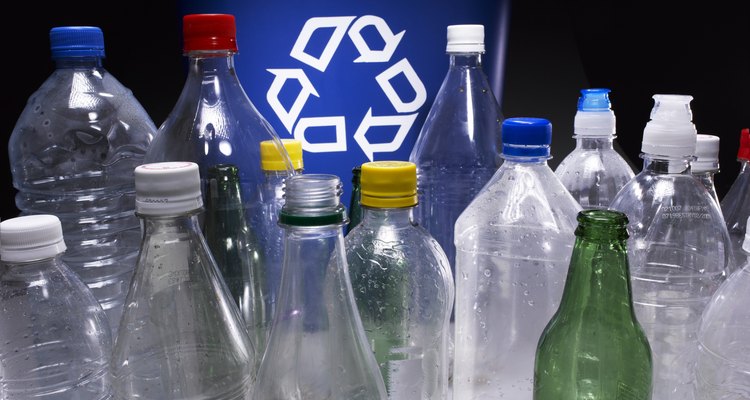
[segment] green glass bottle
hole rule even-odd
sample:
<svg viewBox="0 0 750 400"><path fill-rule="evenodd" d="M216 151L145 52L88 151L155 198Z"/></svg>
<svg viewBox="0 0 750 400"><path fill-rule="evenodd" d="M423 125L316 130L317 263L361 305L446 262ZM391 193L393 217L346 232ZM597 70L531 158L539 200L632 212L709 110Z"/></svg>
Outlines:
<svg viewBox="0 0 750 400"><path fill-rule="evenodd" d="M350 204L348 212L349 216L349 222L346 228L345 235L361 222L362 216L362 209L360 205L361 195L361 185L360 181L361 173L361 166L355 166L352 170L352 192L350 200Z"/></svg>
<svg viewBox="0 0 750 400"><path fill-rule="evenodd" d="M578 213L575 245L560 306L541 335L536 354L534 378L534 400L651 400L652 384L652 361L649 343L634 314L626 248L628 218L625 214L610 210L585 210Z"/></svg>

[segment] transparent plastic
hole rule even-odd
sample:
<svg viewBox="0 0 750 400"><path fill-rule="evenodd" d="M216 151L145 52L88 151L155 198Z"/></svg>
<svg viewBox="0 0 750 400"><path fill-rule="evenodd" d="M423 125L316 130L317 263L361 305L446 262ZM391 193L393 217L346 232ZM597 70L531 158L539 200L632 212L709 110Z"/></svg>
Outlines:
<svg viewBox="0 0 750 400"><path fill-rule="evenodd" d="M284 243L284 261L277 309L273 319L269 342L262 360L253 399L286 400L364 400L387 399L384 383L371 349L368 344L352 291L344 245L343 228L346 222L346 209L339 201L341 182L335 175L303 174L290 177L285 184L285 204L280 216L280 222L285 230Z"/></svg>
<svg viewBox="0 0 750 400"><path fill-rule="evenodd" d="M113 332L117 331L123 304L135 265L141 233L138 221L134 214L134 168L142 163L156 127L133 93L104 68L102 57L92 56L56 58L54 71L30 97L11 134L8 144L8 152L14 187L18 190L15 201L22 214L53 214L61 220L68 249L63 256L65 263L76 272L89 287L107 313Z"/></svg>
<svg viewBox="0 0 750 400"><path fill-rule="evenodd" d="M719 171L717 170L714 171L692 172L693 176L705 187L709 194L712 199L718 204L721 204L715 186L714 175Z"/></svg>
<svg viewBox="0 0 750 400"><path fill-rule="evenodd" d="M345 237L355 227L361 222L362 216L362 209L360 204L361 192L360 178L361 174L361 166L357 166L352 169L352 193L350 199L350 204L348 210L349 222L346 227L345 232Z"/></svg>
<svg viewBox="0 0 750 400"><path fill-rule="evenodd" d="M453 398L458 400L527 399L531 397L533 385L534 361L538 339L560 303L575 239L576 217L581 207L562 184L547 163L547 157L506 157L505 161L491 180L456 222L456 249L455 355L453 377Z"/></svg>
<svg viewBox="0 0 750 400"><path fill-rule="evenodd" d="M721 200L721 208L730 237L732 250L736 264L739 265L744 265L747 260L747 254L742 250L742 246L746 231L746 223L749 216L750 218L750 160L740 158L738 161L740 164L740 169L738 174L730 188Z"/></svg>

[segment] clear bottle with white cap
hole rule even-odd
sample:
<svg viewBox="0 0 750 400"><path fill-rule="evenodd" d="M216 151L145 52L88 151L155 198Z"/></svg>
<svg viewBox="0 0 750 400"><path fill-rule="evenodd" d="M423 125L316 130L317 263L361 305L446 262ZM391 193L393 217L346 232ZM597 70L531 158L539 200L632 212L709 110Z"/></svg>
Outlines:
<svg viewBox="0 0 750 400"><path fill-rule="evenodd" d="M742 249L746 231L746 223L749 216L750 218L750 128L743 128L740 132L739 148L737 154L737 160L740 164L740 170L730 188L721 200L721 207L732 242L732 248L737 265L743 265L748 256Z"/></svg>
<svg viewBox="0 0 750 400"><path fill-rule="evenodd" d="M12 218L0 223L0 324L0 396L4 399L63 399L94 400L111 399L112 395L108 371L112 345L111 334L107 315L90 290L80 278L61 258L66 249L61 222L55 215L39 214Z"/></svg>
<svg viewBox="0 0 750 400"><path fill-rule="evenodd" d="M634 307L638 320L644 329L652 349L654 376L654 400L691 400L694 368L697 351L697 333L702 312L713 294L734 267L728 233L717 203L699 181L691 175L690 163L694 160L697 133L693 123L690 105L692 95L658 94L653 96L654 106L651 112L651 119L645 126L642 143L643 169L618 194L610 207L625 213L629 220L630 237L628 247Z"/></svg>
<svg viewBox="0 0 750 400"><path fill-rule="evenodd" d="M714 175L719 172L719 161L720 139L718 136L706 134L697 134L695 158L691 163L691 172L706 188L719 205L720 201L715 186L714 179Z"/></svg>
<svg viewBox="0 0 750 400"><path fill-rule="evenodd" d="M610 90L605 88L581 89L574 121L574 137L576 141L576 148L562 160L555 171L559 179L584 209L607 209L611 202L622 187L633 178L634 172L624 158L613 147L616 136L616 120L609 97Z"/></svg>
<svg viewBox="0 0 750 400"><path fill-rule="evenodd" d="M111 364L113 387L116 399L202 399L245 400L250 396L254 382L253 370L255 353L236 303L232 299L200 229L197 216L203 209L198 165L191 162L146 163L135 169L136 212L143 222L144 234L134 277L129 290L119 333L116 339Z"/></svg>

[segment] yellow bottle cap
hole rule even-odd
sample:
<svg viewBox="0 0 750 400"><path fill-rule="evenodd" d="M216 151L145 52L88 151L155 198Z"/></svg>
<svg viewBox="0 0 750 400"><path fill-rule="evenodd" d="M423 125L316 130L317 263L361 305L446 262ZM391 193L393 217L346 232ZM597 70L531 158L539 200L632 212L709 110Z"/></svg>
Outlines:
<svg viewBox="0 0 750 400"><path fill-rule="evenodd" d="M362 164L360 181L361 189L360 205L379 208L398 208L415 206L417 202L416 165L410 162L402 161L376 161Z"/></svg>
<svg viewBox="0 0 750 400"><path fill-rule="evenodd" d="M268 171L282 171L287 169L286 159L282 156L273 140L267 140L260 143L261 165L261 169ZM303 154L301 141L293 139L280 139L289 156L294 170L299 170L303 169L303 161L302 156Z"/></svg>

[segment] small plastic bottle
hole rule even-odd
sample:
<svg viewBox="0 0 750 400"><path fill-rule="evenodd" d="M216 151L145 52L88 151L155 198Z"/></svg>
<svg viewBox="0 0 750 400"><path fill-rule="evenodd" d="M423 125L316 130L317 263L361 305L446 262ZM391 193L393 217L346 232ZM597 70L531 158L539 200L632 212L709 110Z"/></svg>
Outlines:
<svg viewBox="0 0 750 400"><path fill-rule="evenodd" d="M0 223L0 318L0 397L4 399L56 399L101 400L112 398L108 369L112 346L112 340L106 314L89 289L61 258L66 249L60 220L53 215L41 214L11 218Z"/></svg>
<svg viewBox="0 0 750 400"><path fill-rule="evenodd" d="M697 336L701 315L715 291L735 267L728 234L719 206L699 181L692 176L690 165L694 159L697 133L692 121L691 96L672 94L656 94L650 120L644 128L642 147L643 169L618 194L610 207L628 215L630 236L628 246L634 307L636 315L648 338L652 350L654 374L653 398L661 400L692 400L694 369L698 347Z"/></svg>
<svg viewBox="0 0 750 400"><path fill-rule="evenodd" d="M135 171L136 195L136 213L142 220L144 235L135 274L132 281L112 357L111 368L115 400L145 399L162 400L203 399L246 400L251 395L254 382L255 353L238 308L214 261L200 228L197 216L203 211L203 204L198 166L190 161L141 164Z"/></svg>
<svg viewBox="0 0 750 400"><path fill-rule="evenodd" d="M719 161L720 139L718 136L703 134L697 134L695 158L691 163L691 172L706 188L718 204L721 204L715 187L714 175L719 172Z"/></svg>
<svg viewBox="0 0 750 400"><path fill-rule="evenodd" d="M741 129L739 149L737 155L737 160L740 164L740 171L729 189L721 201L721 208L731 240L731 245L735 260L738 265L744 265L747 255L743 250L743 244L746 232L746 223L749 216L750 218L750 128Z"/></svg>
<svg viewBox="0 0 750 400"><path fill-rule="evenodd" d="M464 212L455 224L457 253L456 264L455 341L453 380L453 398L457 400L489 400L530 398L533 389L534 359L539 337L559 306L575 240L576 219L581 207L559 180L547 163L550 156L552 127L549 121L539 118L508 118L503 123L503 163L495 175Z"/></svg>
<svg viewBox="0 0 750 400"><path fill-rule="evenodd" d="M416 168L413 163L401 161L377 161L361 164L362 220L345 238L347 260L355 298L366 333L384 379L390 399L447 399L449 391L449 357L450 319L454 298L454 282L445 253L426 230L412 222L412 212L417 203Z"/></svg>
<svg viewBox="0 0 750 400"><path fill-rule="evenodd" d="M37 214L51 214L57 216L62 223L67 249L63 256L65 263L76 272L89 287L108 315L112 331L116 333L129 283L134 269L141 236L139 223L134 214L134 168L142 163L156 129L154 124L133 93L104 68L105 47L102 29L92 26L61 26L52 28L49 34L54 71L30 97L11 134L8 144L8 152L14 187L18 189L16 204L22 215Z"/></svg>
<svg viewBox="0 0 750 400"><path fill-rule="evenodd" d="M574 121L574 137L576 141L576 148L562 160L555 171L560 180L584 209L607 209L617 193L634 176L634 172L625 160L612 146L616 136L615 114L612 110L609 98L610 89L602 88L582 89L578 102L578 108Z"/></svg>
<svg viewBox="0 0 750 400"><path fill-rule="evenodd" d="M278 221L285 230L284 243L284 261L278 302L267 347L261 363L253 400L383 400L388 399L383 381L360 319L350 282L344 244L343 229L346 223L346 209L340 202L342 186L338 176L323 174L302 174L289 177L285 183L285 202Z"/></svg>

